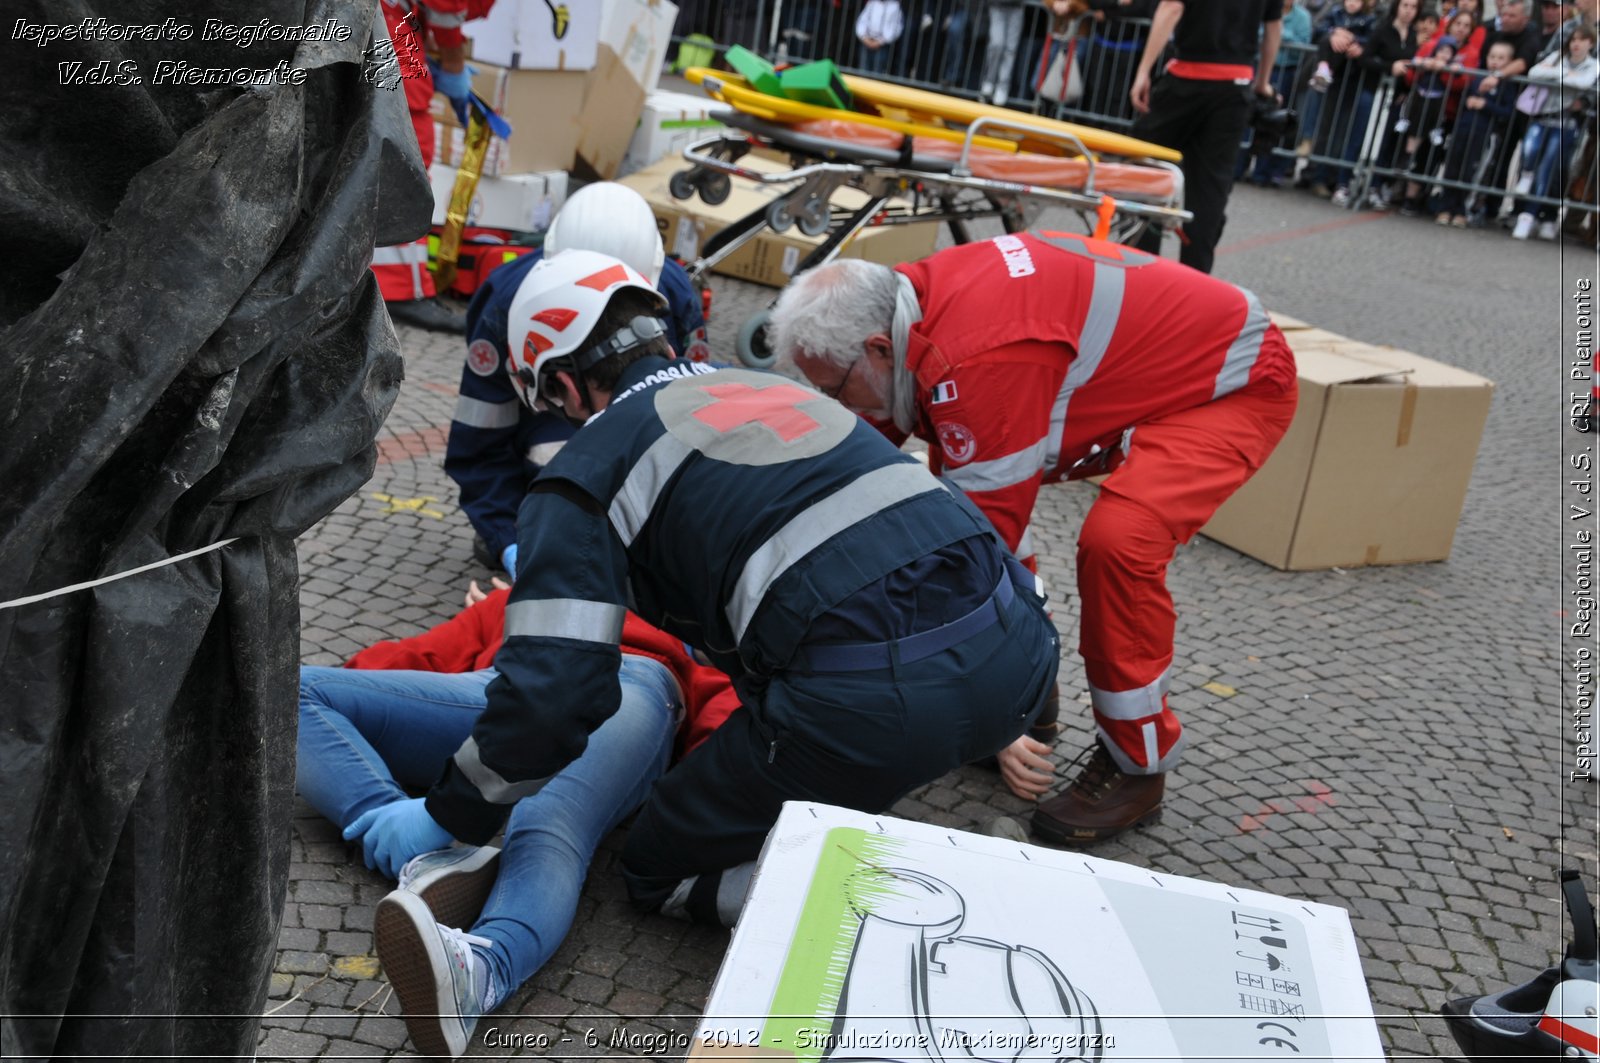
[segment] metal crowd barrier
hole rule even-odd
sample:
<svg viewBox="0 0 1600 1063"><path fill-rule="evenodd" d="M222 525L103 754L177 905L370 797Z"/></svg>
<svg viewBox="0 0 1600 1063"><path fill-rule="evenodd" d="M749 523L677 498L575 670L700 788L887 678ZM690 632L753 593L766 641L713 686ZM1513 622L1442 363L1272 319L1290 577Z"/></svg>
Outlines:
<svg viewBox="0 0 1600 1063"><path fill-rule="evenodd" d="M854 29L860 5L829 0L680 0L679 30L709 34L722 48L737 42L782 62L830 57L848 71L977 100L989 79L1010 106L1076 122L1126 132L1134 122L1128 91L1150 27L1148 19L1082 16L1054 38L1047 8L1033 0L1011 9L994 8L979 0L901 0L905 28L897 41L873 54L856 40ZM1550 194L1516 196L1522 143L1530 118L1516 111L1497 129L1455 137L1457 105L1446 96L1427 100L1402 78L1385 75L1375 93L1359 93L1357 77L1338 78L1322 92L1311 87L1318 54L1314 45L1284 43L1273 81L1300 119L1294 135L1265 151L1246 133L1236 173L1267 182L1346 189L1350 209L1399 206L1413 190L1419 212L1441 207L1458 212L1450 192L1462 194L1459 210L1476 225L1492 223L1508 198L1518 200L1512 208L1565 207L1568 230L1591 236L1596 230L1596 100L1577 123L1569 158ZM1041 99L1037 90L1057 51L1076 67L1079 94L1073 99ZM1001 35L990 49L991 28Z"/></svg>

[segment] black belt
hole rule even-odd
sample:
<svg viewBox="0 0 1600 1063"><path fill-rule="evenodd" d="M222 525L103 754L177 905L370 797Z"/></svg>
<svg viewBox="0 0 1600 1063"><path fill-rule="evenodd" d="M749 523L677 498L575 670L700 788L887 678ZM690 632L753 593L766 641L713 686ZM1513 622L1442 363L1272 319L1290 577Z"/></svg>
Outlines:
<svg viewBox="0 0 1600 1063"><path fill-rule="evenodd" d="M1004 571L994 591L982 604L964 616L934 629L893 640L871 643L821 643L801 646L796 653L794 666L803 670L817 672L849 672L889 668L894 661L897 647L898 661L903 664L914 662L936 654L981 632L999 621L1014 599L1015 592L1011 578Z"/></svg>

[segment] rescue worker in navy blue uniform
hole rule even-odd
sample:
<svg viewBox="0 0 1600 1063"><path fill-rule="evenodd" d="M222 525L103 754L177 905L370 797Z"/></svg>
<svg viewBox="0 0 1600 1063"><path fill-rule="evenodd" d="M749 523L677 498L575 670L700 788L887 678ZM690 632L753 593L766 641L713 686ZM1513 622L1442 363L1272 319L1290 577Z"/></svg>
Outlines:
<svg viewBox="0 0 1600 1063"><path fill-rule="evenodd" d="M367 828L401 860L453 838L481 845L500 828L511 806L571 761L618 704L619 634L625 607L696 647L732 676L744 707L658 782L630 831L621 862L630 893L639 907L731 925L761 845L785 800L809 800L880 812L914 787L1008 745L1038 714L1057 673L1060 643L1029 573L1007 552L977 508L838 402L780 375L673 360L651 313L661 302L641 276L605 255L567 250L530 273L512 313L517 385L584 424L532 486L518 516L521 566L506 612L506 635L483 715L424 802L387 805Z"/></svg>
<svg viewBox="0 0 1600 1063"><path fill-rule="evenodd" d="M460 503L481 543L480 560L489 567L499 566L514 574L517 506L542 465L572 433L571 425L556 415L537 413L520 402L506 372L508 345L506 330L507 314L521 282L543 256L537 250L496 268L474 294L467 312L467 355L447 444L444 470L459 487ZM655 282L668 301L669 340L681 355L703 361L707 355L701 299L683 267L666 258L650 209L639 194L620 184L607 182L588 185L573 196L555 217L545 243L550 254L568 246L600 251L621 259Z"/></svg>

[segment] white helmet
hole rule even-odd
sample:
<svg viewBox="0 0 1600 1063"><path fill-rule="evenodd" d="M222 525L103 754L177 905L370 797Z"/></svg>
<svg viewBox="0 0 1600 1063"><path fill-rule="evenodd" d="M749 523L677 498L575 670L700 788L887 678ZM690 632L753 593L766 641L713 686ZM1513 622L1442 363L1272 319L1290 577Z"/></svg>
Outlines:
<svg viewBox="0 0 1600 1063"><path fill-rule="evenodd" d="M537 409L550 398L543 381L550 363L563 358L579 374L612 354L625 352L666 334L666 325L656 316L640 316L616 333L582 349L614 295L623 289L637 289L647 293L659 307L664 308L666 301L638 271L613 257L586 250L570 250L544 258L527 273L514 296L508 316L509 375L522 402Z"/></svg>
<svg viewBox="0 0 1600 1063"><path fill-rule="evenodd" d="M627 186L614 182L598 182L584 187L571 196L555 216L544 239L543 248L546 255L577 249L599 252L624 262L654 284L658 284L665 257L664 248L653 212L640 194Z"/></svg>

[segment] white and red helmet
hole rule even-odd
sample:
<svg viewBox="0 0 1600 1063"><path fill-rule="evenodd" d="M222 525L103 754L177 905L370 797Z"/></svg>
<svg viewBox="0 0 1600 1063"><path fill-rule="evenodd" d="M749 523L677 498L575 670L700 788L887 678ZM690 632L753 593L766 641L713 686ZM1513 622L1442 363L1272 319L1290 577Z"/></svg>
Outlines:
<svg viewBox="0 0 1600 1063"><path fill-rule="evenodd" d="M513 298L508 317L509 374L520 399L532 408L542 408L544 378L552 362L565 360L563 366L581 372L608 356L666 335L666 326L656 317L640 317L611 337L604 337L588 347L583 347L613 297L620 291L634 288L648 294L660 309L666 307L666 300L639 272L616 258L586 250L570 249L543 259L528 272Z"/></svg>
<svg viewBox="0 0 1600 1063"><path fill-rule="evenodd" d="M665 255L657 222L650 206L636 190L616 182L598 182L585 186L570 196L553 219L543 241L544 252L549 255L571 250L596 251L619 259L641 273L652 284L659 283Z"/></svg>

